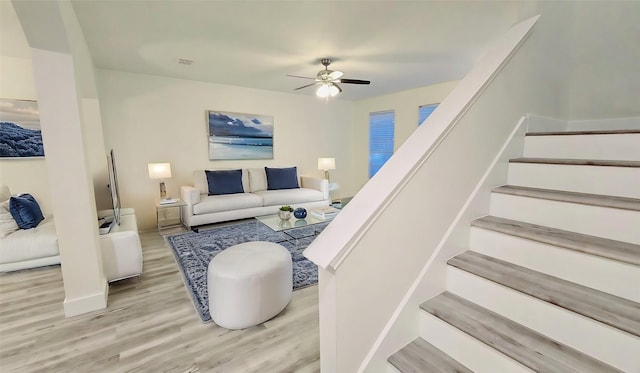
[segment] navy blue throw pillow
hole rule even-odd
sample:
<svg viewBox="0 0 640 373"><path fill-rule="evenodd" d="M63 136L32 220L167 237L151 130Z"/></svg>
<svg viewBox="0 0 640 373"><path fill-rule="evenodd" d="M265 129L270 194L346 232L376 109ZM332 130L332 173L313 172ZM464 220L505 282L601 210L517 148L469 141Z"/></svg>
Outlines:
<svg viewBox="0 0 640 373"><path fill-rule="evenodd" d="M236 170L225 170L213 171L205 170L208 183L208 195L220 195L227 194L244 193L242 182L242 172L241 168Z"/></svg>
<svg viewBox="0 0 640 373"><path fill-rule="evenodd" d="M297 173L297 167L283 168L273 168L265 167L266 176L267 178L268 190L291 189L295 188L299 188Z"/></svg>
<svg viewBox="0 0 640 373"><path fill-rule="evenodd" d="M9 203L9 210L20 229L28 229L36 227L44 218L41 210L37 202L33 196L29 194L23 194L19 196L11 196Z"/></svg>

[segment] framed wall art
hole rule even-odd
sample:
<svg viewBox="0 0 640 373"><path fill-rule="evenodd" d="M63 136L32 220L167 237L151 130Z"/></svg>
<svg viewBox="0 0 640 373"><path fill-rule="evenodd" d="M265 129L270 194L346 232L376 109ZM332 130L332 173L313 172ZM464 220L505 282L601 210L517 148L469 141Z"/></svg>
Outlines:
<svg viewBox="0 0 640 373"><path fill-rule="evenodd" d="M207 111L209 160L231 160L254 159L273 159L273 116L256 114L238 113L218 111Z"/></svg>
<svg viewBox="0 0 640 373"><path fill-rule="evenodd" d="M32 100L21 100L0 98L0 159L5 158L17 158L40 157L44 157L44 150L37 102Z"/></svg>

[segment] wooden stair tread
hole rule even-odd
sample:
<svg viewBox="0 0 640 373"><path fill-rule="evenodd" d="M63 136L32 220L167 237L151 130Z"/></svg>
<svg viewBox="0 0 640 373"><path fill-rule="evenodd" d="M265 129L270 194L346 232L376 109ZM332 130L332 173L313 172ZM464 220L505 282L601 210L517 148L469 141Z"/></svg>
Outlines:
<svg viewBox="0 0 640 373"><path fill-rule="evenodd" d="M471 225L477 227L528 239L585 253L640 266L640 245L588 235L529 223L492 216L486 216L472 221Z"/></svg>
<svg viewBox="0 0 640 373"><path fill-rule="evenodd" d="M557 136L580 135L606 135L629 134L640 134L640 129L621 129L617 130L595 130L573 131L559 131L537 132L530 132L526 133L526 136Z"/></svg>
<svg viewBox="0 0 640 373"><path fill-rule="evenodd" d="M632 301L574 283L472 251L467 251L448 260L448 264L460 269L560 307L619 329L640 337L640 304Z"/></svg>
<svg viewBox="0 0 640 373"><path fill-rule="evenodd" d="M603 160L581 159L557 158L544 158L523 157L519 158L510 159L509 163L519 163L542 164L565 165L588 166L620 167L640 168L640 161L616 160Z"/></svg>
<svg viewBox="0 0 640 373"><path fill-rule="evenodd" d="M421 338L417 338L408 344L388 358L388 362L402 373L472 373L472 371L426 341Z"/></svg>
<svg viewBox="0 0 640 373"><path fill-rule="evenodd" d="M595 373L616 372L620 371L604 363L567 346L563 345L540 334L520 324L514 322L484 308L448 292L444 292L420 305L423 310L435 316L535 371L542 372L566 372Z"/></svg>
<svg viewBox="0 0 640 373"><path fill-rule="evenodd" d="M492 192L533 198L537 198L558 201L612 208L640 211L640 199L633 198L593 194L555 190L518 186L506 185L493 188Z"/></svg>

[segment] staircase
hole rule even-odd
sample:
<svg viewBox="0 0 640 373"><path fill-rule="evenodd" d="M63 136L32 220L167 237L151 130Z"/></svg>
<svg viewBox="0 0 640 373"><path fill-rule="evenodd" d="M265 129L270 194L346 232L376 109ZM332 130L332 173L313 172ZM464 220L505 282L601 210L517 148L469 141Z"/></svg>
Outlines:
<svg viewBox="0 0 640 373"><path fill-rule="evenodd" d="M420 305L420 336L389 357L389 372L485 372L489 373L514 372L640 372L640 130L613 130L533 133L526 134L523 157L509 162L508 185L492 189L490 215L471 222L469 250L447 261L446 291Z"/></svg>

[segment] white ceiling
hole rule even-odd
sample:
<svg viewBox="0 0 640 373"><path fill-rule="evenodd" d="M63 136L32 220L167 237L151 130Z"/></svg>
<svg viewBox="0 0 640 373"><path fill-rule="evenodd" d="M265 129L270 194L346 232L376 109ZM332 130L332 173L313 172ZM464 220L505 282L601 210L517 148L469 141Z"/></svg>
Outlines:
<svg viewBox="0 0 640 373"><path fill-rule="evenodd" d="M333 57L332 69L344 71L344 78L372 80L372 85L343 85L344 92L338 97L349 100L361 99L462 78L490 41L517 22L519 4L515 1L237 1L159 1L71 0L96 66L102 68L302 94L314 94L313 87L297 91L292 90L311 81L284 76L289 74L313 77L321 67L319 58ZM2 54L20 54L18 47L15 52L6 52L14 46L6 44L7 11L2 11ZM179 58L194 60L191 66L177 64Z"/></svg>

